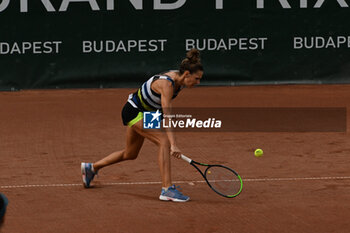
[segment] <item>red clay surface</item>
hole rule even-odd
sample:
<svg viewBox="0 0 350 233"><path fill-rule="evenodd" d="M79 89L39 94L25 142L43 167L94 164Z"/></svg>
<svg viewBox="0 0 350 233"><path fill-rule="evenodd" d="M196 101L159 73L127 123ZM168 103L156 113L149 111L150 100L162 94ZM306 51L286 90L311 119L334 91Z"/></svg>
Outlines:
<svg viewBox="0 0 350 233"><path fill-rule="evenodd" d="M239 133L235 132L197 133L189 132L177 134L178 145L184 153L196 160L207 163L221 163L238 171L244 179L244 190L237 198L227 199L217 195L203 183L187 184L192 181L198 181L202 178L191 166L180 160L172 159L173 181L180 181L184 193L193 199L187 203L171 203L158 201L161 186L157 160L157 147L149 142L145 143L137 160L129 161L103 169L94 183L94 188L84 189L81 184L80 162L93 162L116 150L124 149L126 128L121 123L120 111L131 89L110 89L105 90L43 90L0 93L0 191L6 194L10 201L5 223L0 231L4 233L73 232L112 232L125 233L142 232L146 233L161 232L226 232L264 232L273 233L294 232L343 233L350 232L350 182L349 157L350 151L349 124L346 133ZM174 106L185 107L350 107L350 85L322 85L317 86L280 86L206 87L184 90L174 102ZM263 148L264 154L260 159L252 155L255 148ZM349 110L346 118L349 123ZM296 180L283 178L301 178ZM140 184L136 182L152 182Z"/></svg>

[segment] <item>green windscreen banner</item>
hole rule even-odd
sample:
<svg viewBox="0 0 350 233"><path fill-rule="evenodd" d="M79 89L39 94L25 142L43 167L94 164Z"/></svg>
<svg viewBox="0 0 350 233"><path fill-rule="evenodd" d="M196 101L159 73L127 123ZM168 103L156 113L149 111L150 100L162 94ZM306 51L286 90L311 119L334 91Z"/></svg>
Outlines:
<svg viewBox="0 0 350 233"><path fill-rule="evenodd" d="M201 52L204 68L203 85L231 85L277 83L349 83L350 65L350 0L0 0L0 89L67 88L106 87L122 87L138 85L152 75L171 69L177 69L186 52L192 48L198 48Z"/></svg>

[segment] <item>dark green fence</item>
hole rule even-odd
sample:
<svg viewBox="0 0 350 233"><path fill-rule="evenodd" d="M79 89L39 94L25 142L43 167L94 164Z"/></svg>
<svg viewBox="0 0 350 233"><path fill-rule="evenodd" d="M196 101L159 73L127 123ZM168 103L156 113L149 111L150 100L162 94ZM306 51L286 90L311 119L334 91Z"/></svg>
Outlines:
<svg viewBox="0 0 350 233"><path fill-rule="evenodd" d="M176 69L188 49L196 47L202 50L202 58L205 69L204 84L219 84L230 85L264 83L348 83L350 70L350 0L114 0L1 0L0 5L0 89L101 87L134 86L151 75L169 69Z"/></svg>

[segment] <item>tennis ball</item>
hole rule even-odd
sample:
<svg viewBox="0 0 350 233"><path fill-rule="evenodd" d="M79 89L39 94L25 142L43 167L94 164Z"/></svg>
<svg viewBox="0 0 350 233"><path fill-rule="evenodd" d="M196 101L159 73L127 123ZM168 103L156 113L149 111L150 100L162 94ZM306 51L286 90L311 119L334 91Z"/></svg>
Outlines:
<svg viewBox="0 0 350 233"><path fill-rule="evenodd" d="M263 150L261 149L256 149L254 153L255 156L258 157L262 156L263 154Z"/></svg>

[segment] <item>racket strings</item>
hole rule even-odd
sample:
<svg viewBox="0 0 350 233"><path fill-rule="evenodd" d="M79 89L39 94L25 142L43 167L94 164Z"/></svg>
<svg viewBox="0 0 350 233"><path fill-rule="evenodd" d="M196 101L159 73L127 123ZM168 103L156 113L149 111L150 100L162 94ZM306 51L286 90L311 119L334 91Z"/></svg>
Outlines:
<svg viewBox="0 0 350 233"><path fill-rule="evenodd" d="M239 192L241 188L241 184L240 180L235 173L228 169L224 167L218 166L213 166L208 169L206 173L206 177L212 188L218 192L226 196L230 196L239 193Z"/></svg>

